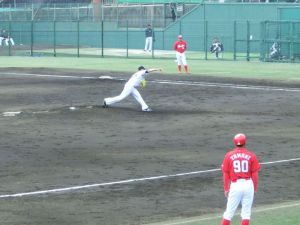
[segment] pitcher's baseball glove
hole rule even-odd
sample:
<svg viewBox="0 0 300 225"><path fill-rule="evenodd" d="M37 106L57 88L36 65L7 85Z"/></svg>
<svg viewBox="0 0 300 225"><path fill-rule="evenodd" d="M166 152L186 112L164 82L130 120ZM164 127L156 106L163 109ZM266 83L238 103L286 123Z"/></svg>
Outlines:
<svg viewBox="0 0 300 225"><path fill-rule="evenodd" d="M144 78L141 82L140 86L143 88L147 87L146 86L146 80Z"/></svg>

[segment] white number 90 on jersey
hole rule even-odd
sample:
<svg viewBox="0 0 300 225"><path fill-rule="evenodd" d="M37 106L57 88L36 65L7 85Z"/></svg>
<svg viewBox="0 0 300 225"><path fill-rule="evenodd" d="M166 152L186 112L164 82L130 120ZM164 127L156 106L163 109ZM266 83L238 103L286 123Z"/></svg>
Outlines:
<svg viewBox="0 0 300 225"><path fill-rule="evenodd" d="M245 160L234 160L233 162L234 172L237 173L243 172L246 173L249 171L249 161Z"/></svg>

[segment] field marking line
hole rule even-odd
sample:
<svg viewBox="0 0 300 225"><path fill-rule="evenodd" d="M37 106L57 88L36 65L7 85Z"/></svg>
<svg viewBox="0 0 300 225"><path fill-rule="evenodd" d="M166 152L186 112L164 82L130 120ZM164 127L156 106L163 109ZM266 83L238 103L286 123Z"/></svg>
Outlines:
<svg viewBox="0 0 300 225"><path fill-rule="evenodd" d="M243 85L241 84L220 83L208 82L203 82L181 81L159 80L155 80L151 81L147 81L149 82L161 84L182 85L191 86L195 86L216 87L228 88L243 89L256 90L275 91L296 92L300 92L300 88L284 88L268 86ZM122 78L103 76L98 77L88 76L82 76L60 75L55 75L47 74L49 75L42 74L20 73L6 73L0 72L1 74L5 75L9 75L34 77L46 77L61 78L82 79L105 79L122 81L126 81L128 79Z"/></svg>
<svg viewBox="0 0 300 225"><path fill-rule="evenodd" d="M203 82L198 82L178 81L158 80L156 80L152 82L154 82L162 84L182 85L191 86L196 86L215 87L230 88L241 89L258 90L273 91L277 91L296 92L300 92L300 89L298 88L284 88L268 86L263 86L247 85L237 84L223 83Z"/></svg>
<svg viewBox="0 0 300 225"><path fill-rule="evenodd" d="M169 225L180 225L190 223L198 222L202 221L213 220L218 219L223 217L221 216L210 216L212 217L207 217L195 219L191 219L183 221L174 222L166 223L167 222L149 224L147 225L162 225L160 224ZM280 209L293 207L298 206L300 206L300 203L291 203L293 204L288 204L284 205L271 207L263 208L257 207L259 208L254 208L252 211L252 213L258 213L267 211L276 210ZM235 213L235 217L236 216L240 213Z"/></svg>
<svg viewBox="0 0 300 225"><path fill-rule="evenodd" d="M0 72L1 74L8 75L23 76L40 77L48 77L52 78L50 77L57 78L65 78L82 79L97 79L97 77L85 76L76 76L66 75L62 75L40 74L23 73L14 73L4 72Z"/></svg>
<svg viewBox="0 0 300 225"><path fill-rule="evenodd" d="M120 184L125 184L144 181L155 180L171 178L185 176L197 174L201 174L214 172L222 170L219 168L216 169L211 169L207 170L197 171L167 175L155 176L149 177L137 178L125 180L109 182L102 183L98 183L85 185L68 187L62 188L43 190L40 191L26 192L12 194L8 194L0 195L0 198L21 197L26 196L54 193L72 191L72 190L87 189L95 187L102 187L115 185ZM292 158L294 159L281 160L269 162L264 162L260 164L264 165L288 162L296 161L300 161L300 158Z"/></svg>

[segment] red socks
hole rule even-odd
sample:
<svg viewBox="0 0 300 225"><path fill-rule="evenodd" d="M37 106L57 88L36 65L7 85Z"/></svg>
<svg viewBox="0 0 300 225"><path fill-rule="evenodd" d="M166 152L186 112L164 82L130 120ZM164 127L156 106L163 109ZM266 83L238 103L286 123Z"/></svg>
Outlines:
<svg viewBox="0 0 300 225"><path fill-rule="evenodd" d="M189 73L188 70L188 66L186 65L184 65L185 72L188 73ZM182 70L181 69L181 65L178 65L178 71L180 74Z"/></svg>
<svg viewBox="0 0 300 225"><path fill-rule="evenodd" d="M181 67L182 66L178 65L178 72L182 73L181 72Z"/></svg>
<svg viewBox="0 0 300 225"><path fill-rule="evenodd" d="M241 225L249 225L250 224L250 220L244 219L243 219L241 223Z"/></svg>
<svg viewBox="0 0 300 225"><path fill-rule="evenodd" d="M250 225L250 220L244 219L241 221L241 225ZM222 219L222 221L221 225L230 225L231 220L230 222L230 220Z"/></svg>
<svg viewBox="0 0 300 225"><path fill-rule="evenodd" d="M188 73L188 66L186 64L184 67L186 73Z"/></svg>
<svg viewBox="0 0 300 225"><path fill-rule="evenodd" d="M221 225L230 225L231 220L230 222L230 220L222 219L222 221Z"/></svg>

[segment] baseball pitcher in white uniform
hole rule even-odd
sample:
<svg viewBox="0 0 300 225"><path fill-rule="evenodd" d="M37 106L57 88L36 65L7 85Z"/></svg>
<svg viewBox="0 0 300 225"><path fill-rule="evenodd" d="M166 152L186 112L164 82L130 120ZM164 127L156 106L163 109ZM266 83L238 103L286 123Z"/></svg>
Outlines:
<svg viewBox="0 0 300 225"><path fill-rule="evenodd" d="M146 82L145 77L151 72L157 71L161 71L161 69L147 69L143 66L139 66L141 67L138 67L138 71L131 76L129 80L125 83L123 90L120 95L114 97L106 98L104 99L103 104L103 108L107 108L109 106L113 104L121 101L130 95L132 95L137 101L141 106L143 112L149 112L153 110L145 103L137 88L140 87L145 87Z"/></svg>

